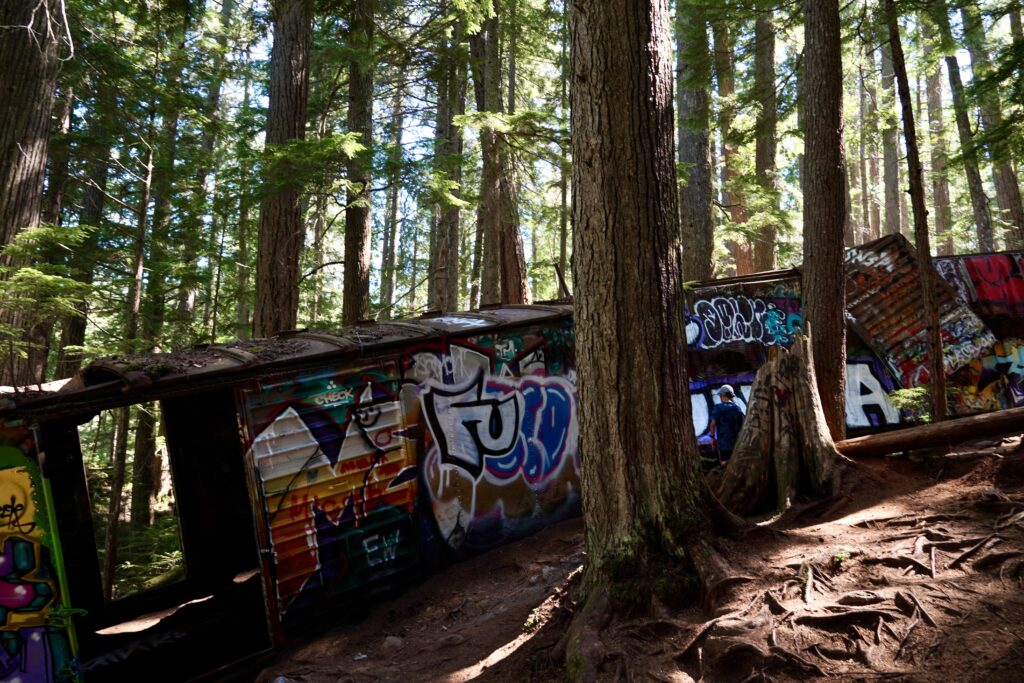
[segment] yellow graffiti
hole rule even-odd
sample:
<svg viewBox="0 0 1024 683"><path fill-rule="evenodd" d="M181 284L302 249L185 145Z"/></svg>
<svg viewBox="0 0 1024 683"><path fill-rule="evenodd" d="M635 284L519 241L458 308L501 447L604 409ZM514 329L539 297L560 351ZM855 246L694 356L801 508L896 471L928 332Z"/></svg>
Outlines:
<svg viewBox="0 0 1024 683"><path fill-rule="evenodd" d="M36 524L36 507L33 494L34 488L31 475L27 468L12 467L0 471L0 539L10 535L40 538L43 531Z"/></svg>

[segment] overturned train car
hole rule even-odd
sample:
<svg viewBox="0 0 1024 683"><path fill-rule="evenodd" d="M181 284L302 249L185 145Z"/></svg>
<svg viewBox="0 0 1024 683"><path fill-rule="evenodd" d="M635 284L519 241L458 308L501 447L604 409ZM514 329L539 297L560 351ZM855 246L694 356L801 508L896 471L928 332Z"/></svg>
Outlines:
<svg viewBox="0 0 1024 683"><path fill-rule="evenodd" d="M297 332L273 339L210 346L173 354L109 359L91 364L57 394L17 397L0 417L0 503L5 522L0 559L0 680L42 683L51 681L180 680L213 675L223 666L258 656L322 621L337 621L372 596L405 585L452 555L496 545L579 512L579 463L571 308L535 305L358 326L334 334ZM120 599L105 590L101 542L79 428L100 414L115 417L132 404L159 405L181 545L180 569L168 580L148 582Z"/></svg>
<svg viewBox="0 0 1024 683"><path fill-rule="evenodd" d="M579 455L572 306L555 304L508 307L359 326L335 333L303 332L172 353L95 361L57 393L15 396L0 415L0 681L184 680L217 676L222 667L266 653L318 624L341 621L374 596L406 585L454 556L497 545L579 512ZM905 417L889 402L888 391L927 382L927 355L913 248L902 237L889 236L846 252L848 342L846 402L848 429L872 431L897 426ZM952 407L958 415L1024 404L1024 252L937 258L941 322ZM704 440L717 386L732 384L742 408L755 374L772 346L789 346L803 325L798 269L698 284L688 293L687 333L692 411L696 434ZM96 448L96 421L119 422L110 440L127 439L126 406L138 415L160 412L162 454L174 492L172 517L179 548L172 568L121 593L110 589L115 563L104 549L112 522L127 516L114 509L102 520L94 493L108 481L86 466Z"/></svg>

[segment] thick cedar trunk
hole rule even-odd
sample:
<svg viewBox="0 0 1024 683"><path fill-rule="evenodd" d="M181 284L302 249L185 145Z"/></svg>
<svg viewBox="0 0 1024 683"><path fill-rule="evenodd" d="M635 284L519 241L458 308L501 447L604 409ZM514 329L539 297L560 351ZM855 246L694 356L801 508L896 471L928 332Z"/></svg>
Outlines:
<svg viewBox="0 0 1024 683"><path fill-rule="evenodd" d="M917 143L914 114L904 55L901 43L894 0L887 0L885 5L889 32L891 49L902 111L904 136L907 150L910 194L913 210L915 244L917 255L926 332L928 338L929 388L931 399L931 414L935 421L946 420L947 414L946 387L941 334L935 278L933 272L923 174Z"/></svg>
<svg viewBox="0 0 1024 683"><path fill-rule="evenodd" d="M254 326L255 336L265 337L296 327L298 305L299 263L305 232L300 203L300 188L288 184L288 178L263 178L267 190L261 202L259 220ZM305 137L308 97L309 59L312 34L310 0L275 0L271 9L274 21L274 36L270 62L269 102L267 120L266 145L271 148Z"/></svg>
<svg viewBox="0 0 1024 683"><path fill-rule="evenodd" d="M399 211L403 158L403 132L405 108L404 104L406 83L402 80L396 88L392 104L391 129L390 175L385 218L385 227L382 253L380 306L384 317L391 317L391 308L393 304L395 284L396 249L398 235Z"/></svg>
<svg viewBox="0 0 1024 683"><path fill-rule="evenodd" d="M815 390L816 384L809 339L800 335L790 351L776 347L770 355L768 362L759 369L748 400L745 420L732 456L721 476L717 489L718 497L727 508L741 514L748 514L771 507L781 511L789 508L794 496L809 485L810 493L820 496L834 495L839 490L842 459L829 435L820 402Z"/></svg>
<svg viewBox="0 0 1024 683"><path fill-rule="evenodd" d="M678 113L678 160L683 168L680 180L679 207L682 225L683 273L686 280L705 280L713 277L714 224L712 214L712 169L709 137L710 121L710 98L708 92L710 80L710 58L708 47L707 25L703 9L695 3L678 3L676 22L678 73L677 99Z"/></svg>
<svg viewBox="0 0 1024 683"><path fill-rule="evenodd" d="M56 0L5 0L0 6L0 170L0 247L9 244L22 229L39 226L41 218L44 176L47 162L52 110L64 24L60 19L61 9ZM36 321L28 310L0 310L0 319L11 327L22 331L20 342L27 352L24 356L17 353L0 364L0 384L25 385L45 380L46 356L52 323ZM25 265L13 263L5 256L3 265ZM2 355L9 355L6 347Z"/></svg>
<svg viewBox="0 0 1024 683"><path fill-rule="evenodd" d="M805 139L815 143L806 146L804 154L803 265L802 284L805 318L812 327L813 353L816 365L817 383L826 419L833 439L841 438L845 430L844 406L845 386L845 282L843 266L843 235L845 219L842 119L842 73L840 24L838 0L804 0L805 37L804 92L816 93L805 101Z"/></svg>
<svg viewBox="0 0 1024 683"><path fill-rule="evenodd" d="M935 217L934 233L939 244L939 255L952 255L954 251L952 231L952 214L949 185L946 168L947 164L946 137L943 106L941 62L934 56L934 49L929 41L925 41L925 58L928 66L926 92L929 132L932 194Z"/></svg>
<svg viewBox="0 0 1024 683"><path fill-rule="evenodd" d="M40 219L44 176L47 160L50 123L63 29L57 0L5 0L0 6L0 93L4 97L0 103L0 246L9 244L21 229L39 225Z"/></svg>
<svg viewBox="0 0 1024 683"><path fill-rule="evenodd" d="M733 39L726 23L720 19L713 22L714 57L715 73L721 102L719 106L719 129L721 133L722 175L721 201L728 209L731 221L738 225L747 221L744 199L734 188L739 175L736 136L733 126L735 118L735 76L733 60ZM739 237L726 242L735 263L737 275L749 274L754 271L753 259L749 242L746 238Z"/></svg>
<svg viewBox="0 0 1024 683"><path fill-rule="evenodd" d="M970 196L974 221L976 227L977 245L978 251L994 251L993 232L987 198L979 169L978 151L974 143L969 114L969 108L961 78L959 63L955 51L955 45L944 0L938 0L933 6L933 18L936 22L946 55L945 60L959 138L962 158Z"/></svg>
<svg viewBox="0 0 1024 683"><path fill-rule="evenodd" d="M881 65L881 83L879 109L882 125L885 234L897 234L901 232L898 129L896 115L893 108L894 100L894 75L891 48L887 42L887 28L883 33L884 42L880 45Z"/></svg>
<svg viewBox="0 0 1024 683"><path fill-rule="evenodd" d="M347 171L349 185L346 208L343 309L343 321L347 326L367 317L369 313L370 252L372 226L371 213L372 203L371 190L373 114L373 83L374 73L372 0L356 0L352 7L349 35L349 47L355 53L349 65L349 96L347 116L348 131L360 134L360 141L366 149L349 162Z"/></svg>
<svg viewBox="0 0 1024 683"><path fill-rule="evenodd" d="M628 0L611 4L596 0L573 0L570 4L573 88L573 188L576 237L574 260L580 411L580 450L588 460L582 474L590 585L634 579L653 561L679 554L683 547L709 532L707 489L700 470L690 412L685 349L683 275L680 264L672 104L672 67L667 0ZM644 339L644 352L637 353L636 339ZM607 401L611 391L620 399Z"/></svg>
<svg viewBox="0 0 1024 683"><path fill-rule="evenodd" d="M1009 224L1009 247L1017 249L1024 248L1024 209L1017 174L1013 166L1007 138L1002 132L1003 118L998 91L987 89L980 92L979 101L982 124L986 132L991 136L987 144L992 162L996 201L1003 220ZM961 11L964 33L971 61L973 77L977 80L988 77L993 72L985 42L984 27L976 7L962 5Z"/></svg>

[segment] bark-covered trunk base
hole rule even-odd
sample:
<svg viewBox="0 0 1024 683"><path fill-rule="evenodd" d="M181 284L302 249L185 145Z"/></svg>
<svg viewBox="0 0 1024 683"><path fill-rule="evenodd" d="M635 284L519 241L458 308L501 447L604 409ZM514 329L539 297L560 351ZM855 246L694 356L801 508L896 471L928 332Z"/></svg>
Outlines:
<svg viewBox="0 0 1024 683"><path fill-rule="evenodd" d="M635 556L615 567L600 569L589 563L575 595L578 607L554 655L563 659L566 678L576 681L619 680L645 680L644 676L652 672L677 670L672 653L663 650L644 652L643 643L685 633L687 626L673 616L699 603L711 615L732 614L738 608L736 587L750 581L751 577L737 575L728 561L714 546L698 533L675 551L663 551L652 544Z"/></svg>
<svg viewBox="0 0 1024 683"><path fill-rule="evenodd" d="M733 454L715 488L721 503L732 512L745 515L773 510L788 511L796 496L803 494L827 498L839 494L843 470L849 461L837 451L828 431L818 395L809 337L800 336L790 351L775 348L768 362L758 371L748 402L747 415Z"/></svg>

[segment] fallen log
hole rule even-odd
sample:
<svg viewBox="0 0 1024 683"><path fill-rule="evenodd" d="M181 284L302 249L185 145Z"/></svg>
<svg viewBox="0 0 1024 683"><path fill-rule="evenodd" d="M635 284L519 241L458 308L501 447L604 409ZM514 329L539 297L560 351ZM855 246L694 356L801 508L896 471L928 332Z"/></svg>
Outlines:
<svg viewBox="0 0 1024 683"><path fill-rule="evenodd" d="M849 456L860 456L881 455L908 450L948 445L961 441L1014 432L1024 432L1024 407L947 420L939 423L921 425L879 434L869 435L836 442L835 447L843 454Z"/></svg>

